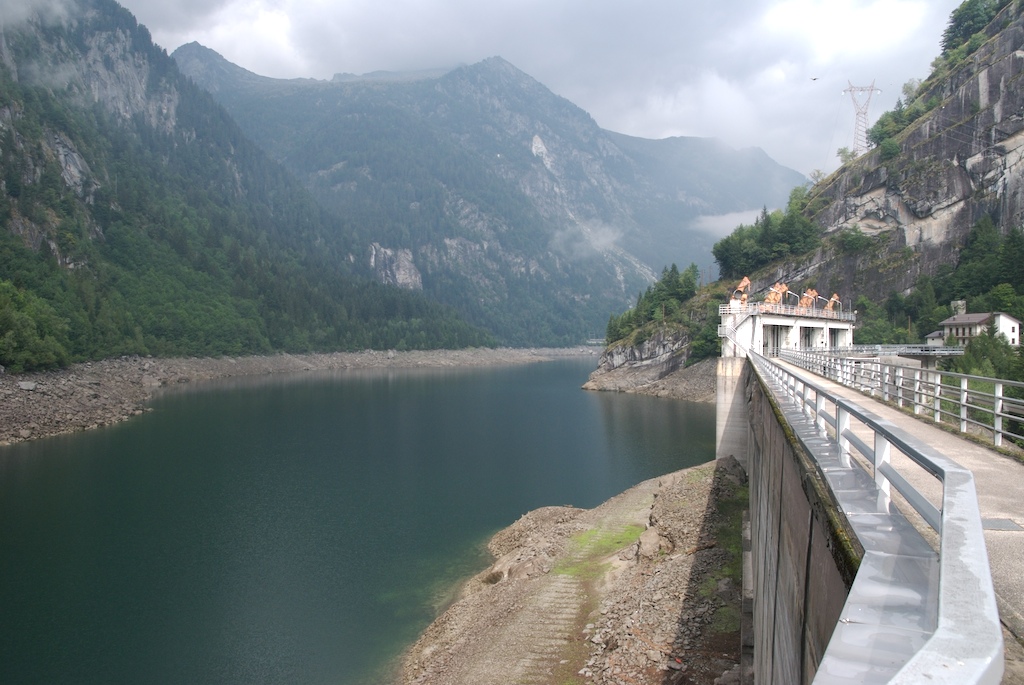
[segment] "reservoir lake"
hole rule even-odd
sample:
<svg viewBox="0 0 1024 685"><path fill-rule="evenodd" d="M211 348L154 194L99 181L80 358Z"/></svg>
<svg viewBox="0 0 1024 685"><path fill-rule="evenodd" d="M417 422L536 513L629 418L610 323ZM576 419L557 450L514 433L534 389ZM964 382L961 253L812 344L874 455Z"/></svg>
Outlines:
<svg viewBox="0 0 1024 685"><path fill-rule="evenodd" d="M382 369L267 377L210 383L162 394L152 404L154 411L113 427L0 448L0 683L206 684L255 683L358 685L386 682L387 669L453 596L457 583L490 563L483 545L491 535L536 507L567 504L590 508L648 478L709 461L714 457L715 405L579 389L595 366L594 356L525 365L480 368Z"/></svg>

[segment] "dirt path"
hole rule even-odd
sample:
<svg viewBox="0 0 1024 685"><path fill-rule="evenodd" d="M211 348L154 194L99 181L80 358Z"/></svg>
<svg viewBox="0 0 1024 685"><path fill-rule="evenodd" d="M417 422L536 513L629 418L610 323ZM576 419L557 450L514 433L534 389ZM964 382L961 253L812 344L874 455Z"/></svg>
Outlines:
<svg viewBox="0 0 1024 685"><path fill-rule="evenodd" d="M740 551L739 522L745 494L735 462L710 464L646 481L590 511L554 506L532 512L491 539L495 564L468 582L460 597L422 636L404 657L398 683L431 685L569 685L575 683L728 683L739 660Z"/></svg>

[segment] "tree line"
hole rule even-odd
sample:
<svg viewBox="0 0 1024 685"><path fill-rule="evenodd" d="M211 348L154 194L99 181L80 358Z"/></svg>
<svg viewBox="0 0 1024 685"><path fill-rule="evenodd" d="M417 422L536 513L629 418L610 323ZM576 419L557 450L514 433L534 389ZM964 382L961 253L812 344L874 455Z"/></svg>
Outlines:
<svg viewBox="0 0 1024 685"><path fill-rule="evenodd" d="M634 346L642 344L657 330L670 329L679 330L690 338L690 350L688 359L690 363L718 354L720 349L717 331L719 321L717 301L703 306L693 301L698 291L699 268L694 264L681 271L673 264L664 268L658 280L643 292L639 293L634 307L619 315L611 314L606 331L606 341L608 345L619 344Z"/></svg>
<svg viewBox="0 0 1024 685"><path fill-rule="evenodd" d="M723 278L734 279L752 273L762 266L791 255L804 254L816 248L821 243L821 231L802 213L807 206L807 187L799 186L792 191L785 211L777 210L770 212L765 207L752 225L739 225L730 235L715 243L712 252Z"/></svg>

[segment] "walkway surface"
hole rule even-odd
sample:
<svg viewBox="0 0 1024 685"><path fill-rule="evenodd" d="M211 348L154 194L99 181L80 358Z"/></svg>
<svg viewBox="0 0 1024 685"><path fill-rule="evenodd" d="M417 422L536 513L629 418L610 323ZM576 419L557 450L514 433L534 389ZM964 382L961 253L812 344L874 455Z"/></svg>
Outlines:
<svg viewBox="0 0 1024 685"><path fill-rule="evenodd" d="M925 417L915 417L873 399L858 391L838 384L788 363L773 360L797 375L838 396L846 398L928 444L973 473L985 534L985 538L996 596L1004 631L1006 666L1003 683L1024 685L1024 560L1024 463L935 426ZM893 451L893 465L936 505L941 494L941 483L915 466L904 457Z"/></svg>

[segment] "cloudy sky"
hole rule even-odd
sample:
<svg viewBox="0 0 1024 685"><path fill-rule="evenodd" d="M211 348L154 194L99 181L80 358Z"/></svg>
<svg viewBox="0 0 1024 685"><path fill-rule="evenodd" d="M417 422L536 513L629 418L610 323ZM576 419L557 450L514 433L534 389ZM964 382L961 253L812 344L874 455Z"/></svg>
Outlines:
<svg viewBox="0 0 1024 685"><path fill-rule="evenodd" d="M778 161L805 174L837 167L836 149L853 146L854 106L844 88L874 84L880 91L871 99L870 120L892 107L907 79L926 77L951 12L962 0L636 0L225 0L120 0L151 32L156 42L170 52L183 43L197 41L243 67L265 76L330 78L334 73L424 69L472 63L497 54L589 112L605 129L643 137L694 136L717 137L736 147L759 146Z"/></svg>

